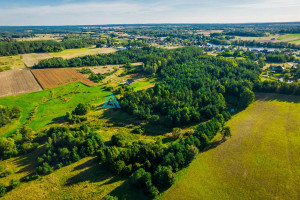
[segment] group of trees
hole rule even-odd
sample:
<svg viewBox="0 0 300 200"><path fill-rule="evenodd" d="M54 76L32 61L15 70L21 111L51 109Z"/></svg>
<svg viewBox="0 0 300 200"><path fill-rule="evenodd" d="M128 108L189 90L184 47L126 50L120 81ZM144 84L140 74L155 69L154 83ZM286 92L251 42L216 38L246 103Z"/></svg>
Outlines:
<svg viewBox="0 0 300 200"><path fill-rule="evenodd" d="M295 61L295 57L291 54L285 54L278 51L273 52L272 54L268 54L266 57L266 61L271 62L280 63L287 62L291 62Z"/></svg>
<svg viewBox="0 0 300 200"><path fill-rule="evenodd" d="M257 92L276 93L285 94L300 95L300 84L295 82L291 83L284 82L278 81L266 80L262 82L256 82L253 88L253 90Z"/></svg>
<svg viewBox="0 0 300 200"><path fill-rule="evenodd" d="M129 181L134 186L143 189L145 193L152 196L156 196L160 192L168 188L173 184L176 172L187 166L195 157L199 152L208 146L210 141L219 131L223 130L224 134L224 137L230 136L230 130L228 127L222 128L226 120L230 119L230 113L224 113L224 115L219 113L216 117L205 123L202 123L198 126L193 134L186 138L182 138L169 146L163 145L161 140L159 138L156 142L142 141L126 142L126 137L117 136L112 138L112 146L107 146L101 149L97 154L101 163L117 174L122 174L131 175Z"/></svg>
<svg viewBox="0 0 300 200"><path fill-rule="evenodd" d="M265 32L261 31L250 30L246 30L238 29L240 30L235 30L226 32L223 34L237 36L252 37L263 37L267 35Z"/></svg>
<svg viewBox="0 0 300 200"><path fill-rule="evenodd" d="M77 131L71 131L67 128L63 127L53 127L48 130L47 135L48 139L45 144L45 148L42 154L37 159L38 165L37 169L37 173L42 174L46 174L50 173L54 170L62 167L69 164L77 161L84 157L89 156L95 155L97 151L104 147L104 142L101 136L97 133L91 131L86 127L82 125L81 130Z"/></svg>
<svg viewBox="0 0 300 200"><path fill-rule="evenodd" d="M10 123L11 121L20 117L21 113L21 108L17 106L13 107L14 108L5 107L0 105L0 128L5 125Z"/></svg>
<svg viewBox="0 0 300 200"><path fill-rule="evenodd" d="M35 148L40 144L34 141L35 136L35 132L30 128L26 126L24 126L19 130L11 137L5 138L7 137L0 137L0 158L5 159L13 157L17 155L24 154L29 152L35 149Z"/></svg>
<svg viewBox="0 0 300 200"><path fill-rule="evenodd" d="M58 52L63 50L64 49L81 48L96 44L97 40L96 39L86 38L76 39L70 38L66 38L68 39L64 39L60 42L55 41L51 40L33 41L0 41L0 56L7 56L20 54L27 53L31 53L50 52Z"/></svg>

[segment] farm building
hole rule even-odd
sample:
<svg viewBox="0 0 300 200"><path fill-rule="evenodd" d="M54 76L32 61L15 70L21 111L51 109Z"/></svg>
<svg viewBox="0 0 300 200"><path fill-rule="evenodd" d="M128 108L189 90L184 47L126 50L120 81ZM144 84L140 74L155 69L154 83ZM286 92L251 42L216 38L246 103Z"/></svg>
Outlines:
<svg viewBox="0 0 300 200"><path fill-rule="evenodd" d="M132 79L128 79L127 81L126 79L126 84L129 85L133 84L134 82L134 80Z"/></svg>

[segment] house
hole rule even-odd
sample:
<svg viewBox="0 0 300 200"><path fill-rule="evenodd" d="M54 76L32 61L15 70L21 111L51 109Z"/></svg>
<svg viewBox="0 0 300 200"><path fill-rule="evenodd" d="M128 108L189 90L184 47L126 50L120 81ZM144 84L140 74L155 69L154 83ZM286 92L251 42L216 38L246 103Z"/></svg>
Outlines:
<svg viewBox="0 0 300 200"><path fill-rule="evenodd" d="M272 71L281 72L285 70L285 68L281 66L275 66L277 67L272 66L270 67Z"/></svg>
<svg viewBox="0 0 300 200"><path fill-rule="evenodd" d="M129 85L133 84L134 82L134 80L132 79L128 79L127 81L126 79L126 84Z"/></svg>
<svg viewBox="0 0 300 200"><path fill-rule="evenodd" d="M296 60L295 62L300 64L300 59Z"/></svg>

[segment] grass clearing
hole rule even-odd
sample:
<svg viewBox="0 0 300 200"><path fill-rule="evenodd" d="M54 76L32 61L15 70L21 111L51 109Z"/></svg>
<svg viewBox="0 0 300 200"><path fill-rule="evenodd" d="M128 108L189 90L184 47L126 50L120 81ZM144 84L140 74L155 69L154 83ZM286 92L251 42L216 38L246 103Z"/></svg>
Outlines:
<svg viewBox="0 0 300 200"><path fill-rule="evenodd" d="M4 56L0 57L0 72L2 68L2 70L17 69L25 68L26 67L23 61L22 62L23 55L16 55L14 56Z"/></svg>
<svg viewBox="0 0 300 200"><path fill-rule="evenodd" d="M232 137L225 142L219 145L220 135L215 138L210 149L200 154L191 164L188 168L181 172L179 178L173 186L165 192L162 199L298 199L299 195L300 171L300 162L299 158L300 150L300 98L296 96L292 96L272 94L257 94L257 100L246 109L232 118L227 124L231 127Z"/></svg>
<svg viewBox="0 0 300 200"><path fill-rule="evenodd" d="M99 165L96 158L88 157L77 162L57 170L50 174L39 179L23 183L18 187L7 193L2 199L6 200L25 199L37 200L44 199L103 199L103 197L110 193L128 199L148 199L143 194L141 190L137 190L129 186L125 177L112 175L112 173ZM0 181L6 183L4 184L9 185L9 181L13 178L22 178L34 171L34 164L31 163L35 161L38 152L36 151L31 153L29 158L19 157L4 161L6 167L15 169L15 173L5 178L0 178Z"/></svg>
<svg viewBox="0 0 300 200"><path fill-rule="evenodd" d="M300 37L300 34L285 34L287 35L283 35L277 38L280 40L287 39L291 38Z"/></svg>
<svg viewBox="0 0 300 200"><path fill-rule="evenodd" d="M52 57L61 57L65 59L68 59L81 56L90 55L100 54L111 53L116 52L117 50L113 48L101 48L89 47L85 47L87 48L71 49L67 49L60 52L50 53L48 54Z"/></svg>

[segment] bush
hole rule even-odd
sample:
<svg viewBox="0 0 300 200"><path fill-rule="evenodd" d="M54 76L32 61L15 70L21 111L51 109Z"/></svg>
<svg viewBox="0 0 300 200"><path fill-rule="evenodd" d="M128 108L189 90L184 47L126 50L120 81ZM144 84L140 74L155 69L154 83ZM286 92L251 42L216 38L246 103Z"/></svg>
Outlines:
<svg viewBox="0 0 300 200"><path fill-rule="evenodd" d="M6 188L3 183L0 183L0 197L3 197L6 193Z"/></svg>
<svg viewBox="0 0 300 200"><path fill-rule="evenodd" d="M88 112L90 108L90 105L88 104L79 103L75 109L72 113L72 114L77 115L86 115Z"/></svg>
<svg viewBox="0 0 300 200"><path fill-rule="evenodd" d="M12 180L11 178L11 188L13 189L17 187L21 184L21 181L18 179L13 178Z"/></svg>
<svg viewBox="0 0 300 200"><path fill-rule="evenodd" d="M8 169L4 171L1 175L1 177L6 177L14 173L14 170L12 169Z"/></svg>
<svg viewBox="0 0 300 200"><path fill-rule="evenodd" d="M118 197L109 195L106 195L104 198L104 200L118 200Z"/></svg>

